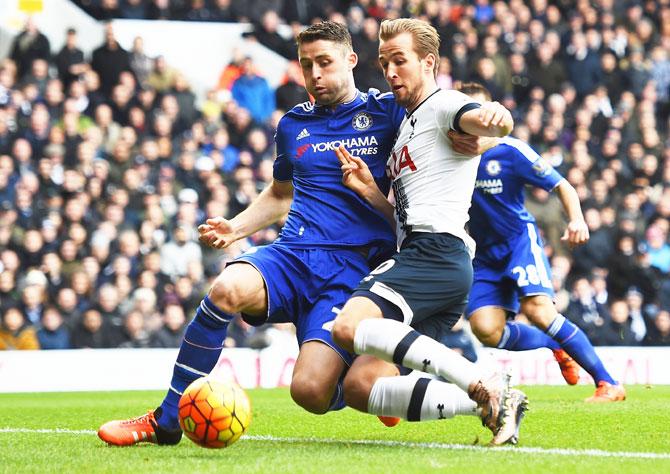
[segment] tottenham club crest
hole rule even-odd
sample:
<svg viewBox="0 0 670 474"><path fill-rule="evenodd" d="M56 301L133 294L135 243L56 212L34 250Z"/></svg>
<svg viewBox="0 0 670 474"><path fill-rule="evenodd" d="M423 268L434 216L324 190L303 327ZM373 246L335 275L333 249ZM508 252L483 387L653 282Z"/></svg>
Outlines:
<svg viewBox="0 0 670 474"><path fill-rule="evenodd" d="M373 122L370 114L366 112L359 112L353 117L352 124L353 128L359 131L364 131L371 127Z"/></svg>
<svg viewBox="0 0 670 474"><path fill-rule="evenodd" d="M498 175L501 171L501 166L498 160L490 160L486 165L486 169L487 173L491 176L494 176Z"/></svg>

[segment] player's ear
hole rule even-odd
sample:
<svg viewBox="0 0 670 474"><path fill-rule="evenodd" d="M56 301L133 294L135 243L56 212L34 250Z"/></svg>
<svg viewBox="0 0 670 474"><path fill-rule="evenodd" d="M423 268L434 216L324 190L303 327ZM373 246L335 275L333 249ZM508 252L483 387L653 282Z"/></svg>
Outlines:
<svg viewBox="0 0 670 474"><path fill-rule="evenodd" d="M429 53L423 58L423 62L426 69L426 72L433 73L437 60L434 54L433 53Z"/></svg>
<svg viewBox="0 0 670 474"><path fill-rule="evenodd" d="M347 55L347 60L349 68L349 70L353 70L356 66L358 62L358 57L356 53L352 51L350 51Z"/></svg>

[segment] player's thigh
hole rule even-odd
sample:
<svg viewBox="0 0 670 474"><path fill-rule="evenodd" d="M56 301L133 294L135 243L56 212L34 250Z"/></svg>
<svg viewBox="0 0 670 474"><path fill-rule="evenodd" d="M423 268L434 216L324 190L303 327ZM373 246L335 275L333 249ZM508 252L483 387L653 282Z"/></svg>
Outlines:
<svg viewBox="0 0 670 474"><path fill-rule="evenodd" d="M533 324L546 331L552 323L558 314L554 304L550 295L546 294L538 294L524 297L521 300L521 312L526 315Z"/></svg>
<svg viewBox="0 0 670 474"><path fill-rule="evenodd" d="M482 306L475 310L470 316L469 320L472 331L479 340L484 344L490 347L495 347L499 343L503 333L508 313L504 308L497 306Z"/></svg>
<svg viewBox="0 0 670 474"><path fill-rule="evenodd" d="M311 340L302 344L299 353L293 372L290 390L293 400L307 410L314 413L323 413L327 411L340 378L347 367L346 363L336 350L319 340Z"/></svg>
<svg viewBox="0 0 670 474"><path fill-rule="evenodd" d="M367 412L368 402L370 393L374 384L379 377L399 376L399 371L396 365L379 359L373 356L367 355L361 355L356 358L345 376L343 384L345 402L348 406L361 411Z"/></svg>
<svg viewBox="0 0 670 474"><path fill-rule="evenodd" d="M260 272L253 266L245 262L236 262L227 266L217 277L212 285L209 294L210 299L221 309L229 313L243 312L255 316L265 315L267 311L267 293L264 279Z"/></svg>

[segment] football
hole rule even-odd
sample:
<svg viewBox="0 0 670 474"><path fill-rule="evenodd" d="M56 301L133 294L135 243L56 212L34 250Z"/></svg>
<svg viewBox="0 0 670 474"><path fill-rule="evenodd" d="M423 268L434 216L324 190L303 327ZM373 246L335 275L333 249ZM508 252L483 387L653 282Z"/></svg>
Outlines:
<svg viewBox="0 0 670 474"><path fill-rule="evenodd" d="M238 440L248 427L251 420L251 407L249 399L245 391L238 385L231 381L224 381L207 377L203 377L190 384L184 392L179 403L179 424L185 435L195 443L205 448L223 448L229 446Z"/></svg>

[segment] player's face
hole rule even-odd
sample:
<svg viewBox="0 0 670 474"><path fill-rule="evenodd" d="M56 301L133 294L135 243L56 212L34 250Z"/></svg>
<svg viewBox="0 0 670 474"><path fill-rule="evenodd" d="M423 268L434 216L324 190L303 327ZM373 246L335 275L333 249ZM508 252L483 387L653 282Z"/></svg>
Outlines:
<svg viewBox="0 0 670 474"><path fill-rule="evenodd" d="M298 54L307 92L314 97L317 103L321 105L335 105L344 101L350 92L350 86L353 82L352 71L357 62L357 55L347 48L332 41L324 40L317 40L312 42L300 44Z"/></svg>
<svg viewBox="0 0 670 474"><path fill-rule="evenodd" d="M410 109L416 107L421 99L424 92L430 85L427 79L431 77L435 59L432 53L423 58L419 57L414 48L414 42L411 33L403 33L380 43L379 54L379 60L386 79L398 104Z"/></svg>

